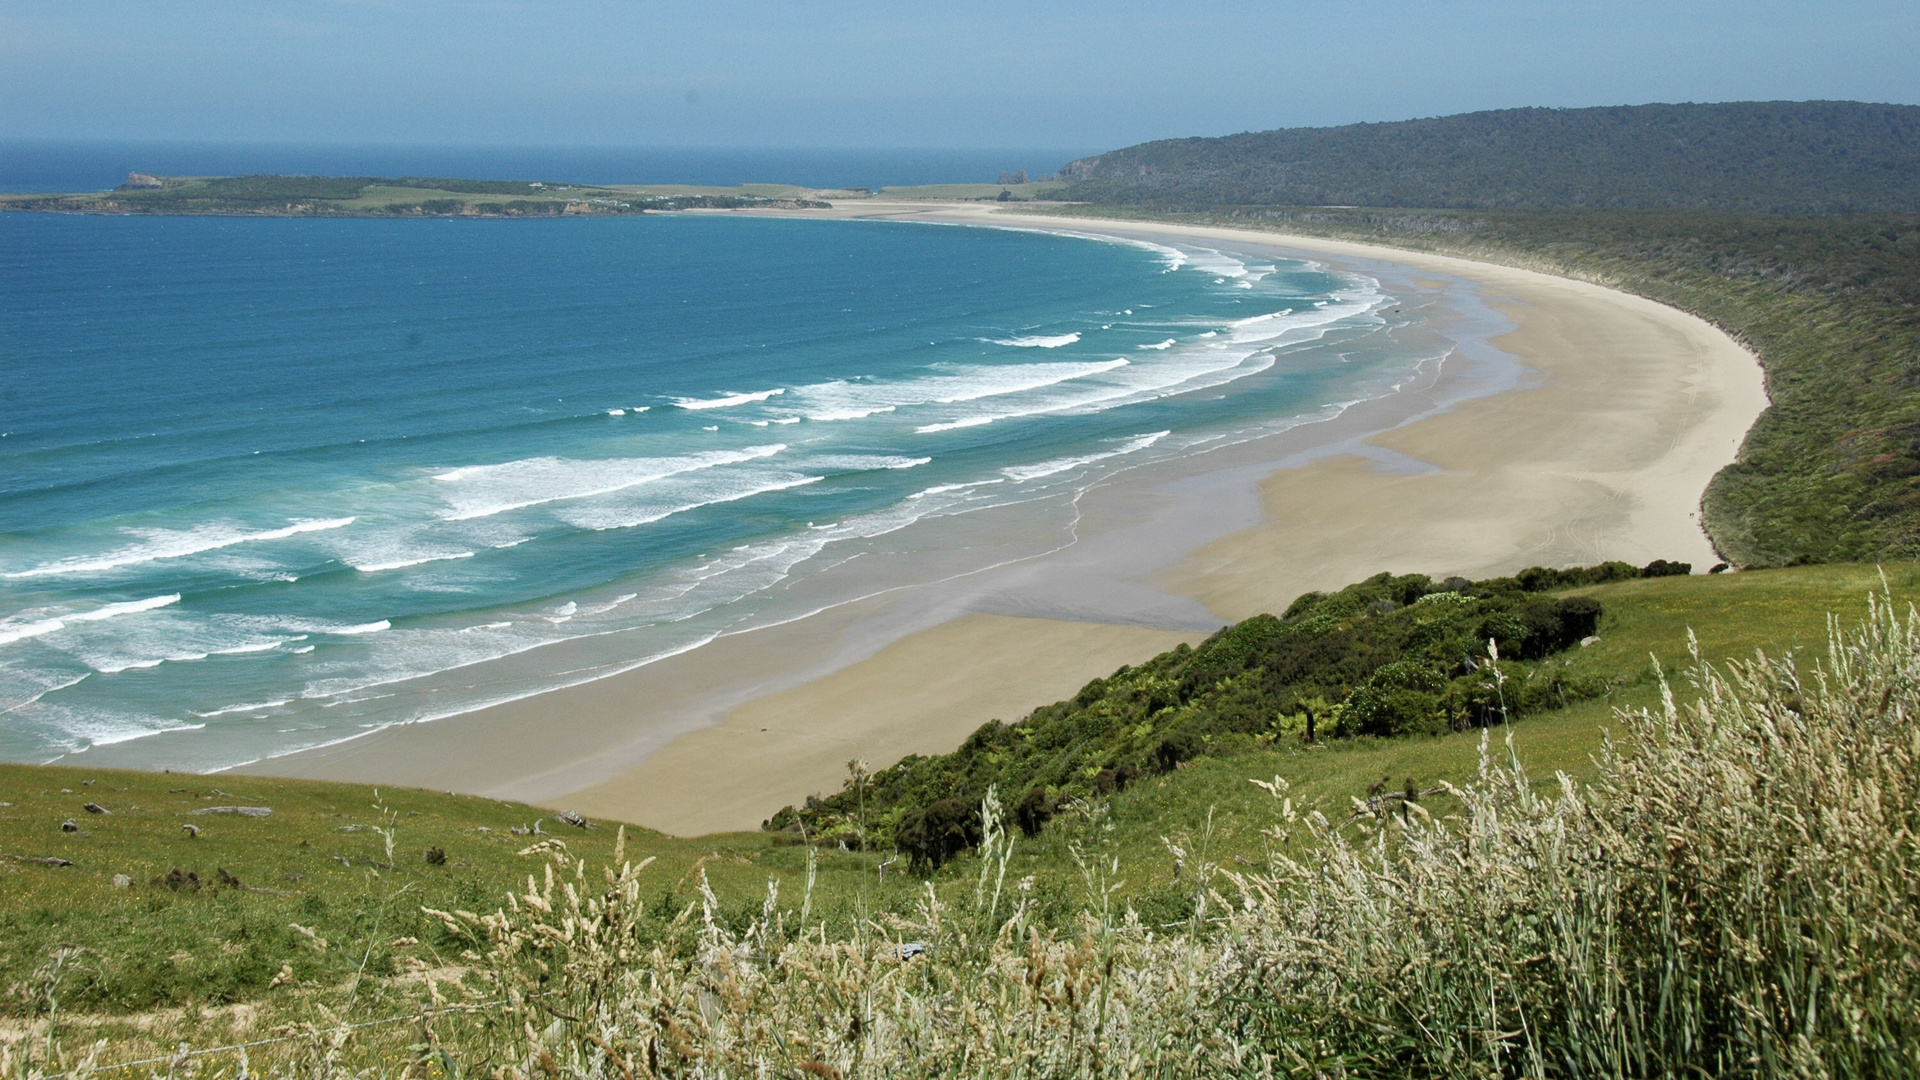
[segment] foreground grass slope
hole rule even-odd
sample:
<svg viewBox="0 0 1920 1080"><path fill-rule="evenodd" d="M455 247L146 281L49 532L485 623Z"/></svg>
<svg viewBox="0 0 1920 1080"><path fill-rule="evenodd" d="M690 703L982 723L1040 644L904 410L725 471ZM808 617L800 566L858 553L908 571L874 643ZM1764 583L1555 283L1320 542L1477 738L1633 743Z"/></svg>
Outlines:
<svg viewBox="0 0 1920 1080"><path fill-rule="evenodd" d="M169 1010L109 1020L41 1015L4 1027L0 1066L27 1078L156 1057L137 1072L585 1077L724 1076L1910 1076L1920 1064L1920 756L1920 623L1894 614L1920 587L1917 568L1898 567L1871 609L1872 567L1822 567L1597 586L1610 613L1594 650L1653 651L1671 668L1768 644L1780 654L1619 683L1613 714L1594 701L1484 732L1276 748L1208 759L1074 812L1030 843L1016 838L989 797L981 844L928 883L889 893L862 854L825 851L802 873L730 872L714 851L748 857L755 836L688 841L574 832L567 852L535 836L447 850L449 867L520 882L491 906L454 910L377 835L355 888L398 891L385 910L426 902L399 942L392 924L292 931L315 956L344 955L333 970L271 989L251 1008ZM513 821L523 808L421 793L382 792L376 824L447 836ZM229 887L225 894L98 889L67 877L67 930L176 897L201 905L291 900ZM307 785L259 789L280 798L340 796L302 807L307 827L337 821L366 789ZM1378 771L1418 773L1434 791L1413 802L1354 804ZM393 977L355 977L374 941L399 957ZM1856 627L1827 643L1823 607ZM50 768L20 773L43 782L79 774Z"/></svg>
<svg viewBox="0 0 1920 1080"><path fill-rule="evenodd" d="M560 849L590 867L610 864L616 828L574 829L539 808L442 793L305 782L5 766L1 772L0 853L71 861L71 867L0 859L0 977L10 1040L45 1034L50 1011L75 1047L108 1036L115 1061L183 1040L206 1046L321 1017L321 1007L354 1022L408 1012L424 994L423 972L455 987L472 981L471 945L422 910L494 912ZM1269 858L1275 801L1248 780L1282 778L1297 809L1339 822L1374 788L1398 791L1410 777L1420 792L1468 780L1479 767L1479 732L1280 743L1205 757L1066 812L1003 855L1006 889L1020 893L1029 925L1051 932L1073 929L1095 899L1153 926L1179 926L1198 915L1192 875L1202 863L1246 871ZM1592 776L1604 729L1621 730L1613 707L1658 703L1651 656L1672 672L1684 665L1690 628L1707 659L1823 650L1826 612L1856 620L1882 577L1873 566L1827 566L1627 581L1582 589L1605 607L1597 643L1565 655L1571 673L1607 682L1607 696L1529 717L1510 727L1516 750L1537 776ZM628 828L625 860L655 859L641 878L639 924L661 942L709 883L714 926L742 934L762 916L768 882L779 883L773 913L814 920L834 938L913 915L926 889L890 851L844 851L832 840L811 851L788 834L750 833L681 840ZM966 907L987 859L976 852L958 857L933 878L934 897ZM357 1035L369 1061L403 1054L412 1033ZM1920 597L1920 568L1902 565L1885 572L1896 600ZM1101 885L1091 893L1082 865L1091 851L1107 852ZM1457 813L1455 797L1439 792L1420 800L1428 814ZM217 806L271 806L269 817L193 812ZM170 888L164 878L177 869L200 883Z"/></svg>
<svg viewBox="0 0 1920 1080"><path fill-rule="evenodd" d="M537 808L445 793L260 778L139 773L0 765L0 1009L0 1016L44 1012L51 997L67 1010L118 1014L188 1004L216 1005L251 999L280 986L328 986L357 975L390 976L442 960L421 907L491 910L538 859L517 854L535 845L605 861L616 840L616 827L576 828ZM700 872L730 896L757 895L768 877L801 874L805 855L750 833L690 843L629 829L628 850L660 859L659 903L685 903ZM208 811L222 807L268 808L268 817Z"/></svg>
<svg viewBox="0 0 1920 1080"><path fill-rule="evenodd" d="M434 1048L463 1067L578 1077L659 1075L1324 1077L1908 1077L1920 1064L1920 632L1920 615L1903 619L1881 602L1814 663L1763 659L1694 668L1673 701L1625 715L1584 782L1565 776L1543 786L1509 749L1489 743L1472 778L1446 788L1456 805L1441 817L1417 803L1339 823L1298 806L1285 780L1267 781L1269 850L1233 869L1169 843L1195 901L1185 924L1155 928L1114 904L1120 846L1096 835L1074 849L1088 892L1075 926L1063 931L1036 925L992 798L983 805L983 854L972 894L837 936L778 910L776 896L747 932L691 920L658 939L635 914L647 869L627 864L597 880L563 867L499 917L445 916L450 933L467 935L492 984L528 995L511 1016L553 1021L544 1029L443 1029Z"/></svg>

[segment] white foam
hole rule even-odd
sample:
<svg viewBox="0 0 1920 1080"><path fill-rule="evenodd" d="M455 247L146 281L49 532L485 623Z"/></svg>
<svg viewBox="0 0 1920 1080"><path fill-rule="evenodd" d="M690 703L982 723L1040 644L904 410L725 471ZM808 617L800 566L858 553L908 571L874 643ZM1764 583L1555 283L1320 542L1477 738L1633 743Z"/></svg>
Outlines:
<svg viewBox="0 0 1920 1080"><path fill-rule="evenodd" d="M58 631L74 623L94 622L168 606L179 602L182 596L177 593L134 601L112 603L90 610L62 614L49 618L44 617L26 621L18 621L14 618L0 621L0 646Z"/></svg>
<svg viewBox="0 0 1920 1080"><path fill-rule="evenodd" d="M264 702L231 705L209 711L192 713L204 719L235 713L260 711L286 706L290 703L290 699L278 699Z"/></svg>
<svg viewBox="0 0 1920 1080"><path fill-rule="evenodd" d="M90 611L63 616L68 622L100 621L122 615L151 610L176 604L181 600L181 594L176 593L140 600L108 604Z"/></svg>
<svg viewBox="0 0 1920 1080"><path fill-rule="evenodd" d="M839 380L802 387L793 392L807 419L819 421L853 420L906 408L938 404L948 405L1025 393L1126 366L1130 361L1117 357L1111 360L999 365L937 365L928 374L900 381Z"/></svg>
<svg viewBox="0 0 1920 1080"><path fill-rule="evenodd" d="M357 571L369 573L379 572L419 565L432 562L459 560L475 557L475 553L471 551L435 554L386 561L361 564L352 564Z"/></svg>
<svg viewBox="0 0 1920 1080"><path fill-rule="evenodd" d="M575 526L596 531L629 528L653 523L674 515L703 507L728 503L755 496L813 484L826 478L822 476L795 476L790 474L776 479L743 482L737 487L722 485L696 497L679 502L636 507L585 506L561 514L562 519Z"/></svg>
<svg viewBox="0 0 1920 1080"><path fill-rule="evenodd" d="M42 619L44 620L24 621L9 620L0 624L0 646L64 629L65 623L58 619Z"/></svg>
<svg viewBox="0 0 1920 1080"><path fill-rule="evenodd" d="M0 716L36 704L47 695L59 692L89 679L96 673L90 670L74 675L70 669L62 671L22 669L11 665L2 670L8 678L0 682Z"/></svg>
<svg viewBox="0 0 1920 1080"><path fill-rule="evenodd" d="M916 457L848 454L844 455L826 455L810 458L801 463L801 467L839 472L855 472L879 470L903 470L923 466L932 462L932 457Z"/></svg>
<svg viewBox="0 0 1920 1080"><path fill-rule="evenodd" d="M1017 412L975 416L953 421L922 425L915 428L916 433L936 433L986 425L1002 419L1007 419L1022 415L1029 415L1029 413ZM1039 411L1053 411L1051 410L1035 410Z"/></svg>
<svg viewBox="0 0 1920 1080"><path fill-rule="evenodd" d="M222 524L208 524L184 530L125 530L144 539L144 543L121 548L101 555L70 557L24 570L4 573L0 577L17 579L56 575L101 572L152 561L189 556L245 543L273 541L305 533L343 528L354 523L354 517L296 521L284 527L265 530L248 530Z"/></svg>
<svg viewBox="0 0 1920 1080"><path fill-rule="evenodd" d="M783 387L762 391L731 394L711 399L675 398L672 402L681 408L696 411L720 408L726 408L763 401L786 392Z"/></svg>
<svg viewBox="0 0 1920 1080"><path fill-rule="evenodd" d="M1239 259L1211 248L1197 248L1187 253L1191 264L1198 271L1213 275L1219 279L1239 279L1250 274L1246 264Z"/></svg>
<svg viewBox="0 0 1920 1080"><path fill-rule="evenodd" d="M273 650L283 644L288 643L290 639L274 639L260 642L253 642L227 648L211 650L211 655L242 655Z"/></svg>
<svg viewBox="0 0 1920 1080"><path fill-rule="evenodd" d="M153 657L115 662L105 661L93 665L95 669L102 674L115 674L134 669L151 669L168 662L195 662L208 659L210 652L177 652L159 657Z"/></svg>
<svg viewBox="0 0 1920 1080"><path fill-rule="evenodd" d="M898 407L894 405L878 405L864 408L858 406L839 409L830 409L808 413L805 418L819 422L831 422L860 419L875 415L893 413ZM798 422L799 416L778 421L782 423Z"/></svg>
<svg viewBox="0 0 1920 1080"><path fill-rule="evenodd" d="M1290 309L1250 317L1230 324L1225 334L1211 330L1186 347L1170 349L1152 360L1086 376L1047 395L1034 395L982 412L916 427L918 433L934 433L985 425L1003 420L1049 414L1098 412L1131 404L1220 386L1272 368L1275 350L1323 337L1337 326L1369 312L1387 299L1367 286L1340 293L1328 307L1295 312Z"/></svg>
<svg viewBox="0 0 1920 1080"><path fill-rule="evenodd" d="M1173 338L1169 338L1158 343L1144 344L1137 346L1138 349L1144 350L1163 351L1172 347L1177 344L1177 339Z"/></svg>
<svg viewBox="0 0 1920 1080"><path fill-rule="evenodd" d="M617 408L606 410L606 415L610 417L621 417L625 415L626 410Z"/></svg>
<svg viewBox="0 0 1920 1080"><path fill-rule="evenodd" d="M1053 475L1148 448L1167 436L1171 431L1163 431L1137 436L1114 450L1084 455L1060 458L1025 466L1006 467L1001 470L1007 477L1017 483Z"/></svg>
<svg viewBox="0 0 1920 1080"><path fill-rule="evenodd" d="M710 451L675 457L588 460L545 457L454 469L435 475L434 479L456 487L446 498L448 506L442 517L461 522L548 503L608 495L677 475L770 457L786 449L785 444L771 444L724 451Z"/></svg>
<svg viewBox="0 0 1920 1080"><path fill-rule="evenodd" d="M1080 332L1070 332L1062 335L1017 337L1008 339L987 339L989 343L1011 347L1053 349L1077 343L1081 338Z"/></svg>
<svg viewBox="0 0 1920 1080"><path fill-rule="evenodd" d="M976 368L965 374L940 380L940 386L947 389L942 394L931 399L932 403L951 404L1032 391L1127 366L1130 362L1122 357L1104 361L1067 364L1024 365Z"/></svg>
<svg viewBox="0 0 1920 1080"><path fill-rule="evenodd" d="M318 631L339 636L357 636L389 630L391 625L389 620L382 619L371 623L334 627Z"/></svg>
<svg viewBox="0 0 1920 1080"><path fill-rule="evenodd" d="M931 487L910 495L908 499L921 499L932 496L979 487L992 485L1006 482L1003 477L989 480L938 485Z"/></svg>
<svg viewBox="0 0 1920 1080"><path fill-rule="evenodd" d="M87 740L87 746L76 748L75 752L81 752L88 748L112 745L171 732L200 730L205 728L206 724L193 724L174 721L150 721L146 723L134 722L122 727L104 729L97 726L98 721L91 731L76 732Z"/></svg>

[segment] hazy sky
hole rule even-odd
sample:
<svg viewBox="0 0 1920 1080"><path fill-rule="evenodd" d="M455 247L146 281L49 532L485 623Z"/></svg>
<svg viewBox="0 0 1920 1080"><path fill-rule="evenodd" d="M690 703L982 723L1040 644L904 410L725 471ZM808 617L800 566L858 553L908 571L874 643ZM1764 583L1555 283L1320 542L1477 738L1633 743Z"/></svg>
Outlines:
<svg viewBox="0 0 1920 1080"><path fill-rule="evenodd" d="M1128 0L918 3L551 0L7 0L0 8L0 136L26 137L767 147L1112 147L1167 136L1416 117L1507 106L1817 98L1920 103L1920 2L1839 3L1556 2L1541 0L1424 3L1240 0L1148 5Z"/></svg>

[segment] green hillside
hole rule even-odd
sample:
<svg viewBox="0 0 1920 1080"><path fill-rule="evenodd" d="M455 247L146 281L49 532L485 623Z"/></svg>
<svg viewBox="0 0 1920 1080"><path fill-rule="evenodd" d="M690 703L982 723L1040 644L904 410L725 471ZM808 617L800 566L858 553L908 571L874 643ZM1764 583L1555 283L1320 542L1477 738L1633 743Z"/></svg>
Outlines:
<svg viewBox="0 0 1920 1080"><path fill-rule="evenodd" d="M1573 109L1512 109L1397 122L1280 130L1151 142L1072 162L1059 175L1071 182L1062 197L1084 201L1168 205L1259 205L1468 208L1677 208L1790 212L1920 211L1920 107L1818 101L1672 104Z"/></svg>

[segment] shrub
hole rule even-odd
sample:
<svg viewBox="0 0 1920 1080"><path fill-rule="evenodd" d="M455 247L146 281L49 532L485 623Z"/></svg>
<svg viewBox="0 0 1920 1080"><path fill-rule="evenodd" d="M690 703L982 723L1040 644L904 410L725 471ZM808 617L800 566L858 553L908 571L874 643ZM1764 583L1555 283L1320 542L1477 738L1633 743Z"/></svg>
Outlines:
<svg viewBox="0 0 1920 1080"><path fill-rule="evenodd" d="M1053 816L1054 810L1053 804L1044 787L1033 787L1014 807L1014 818L1023 835L1030 839L1039 835L1047 821Z"/></svg>
<svg viewBox="0 0 1920 1080"><path fill-rule="evenodd" d="M1163 738L1153 752L1153 763L1161 773L1173 771L1178 765L1195 757L1202 750L1204 743L1190 731L1173 731Z"/></svg>

